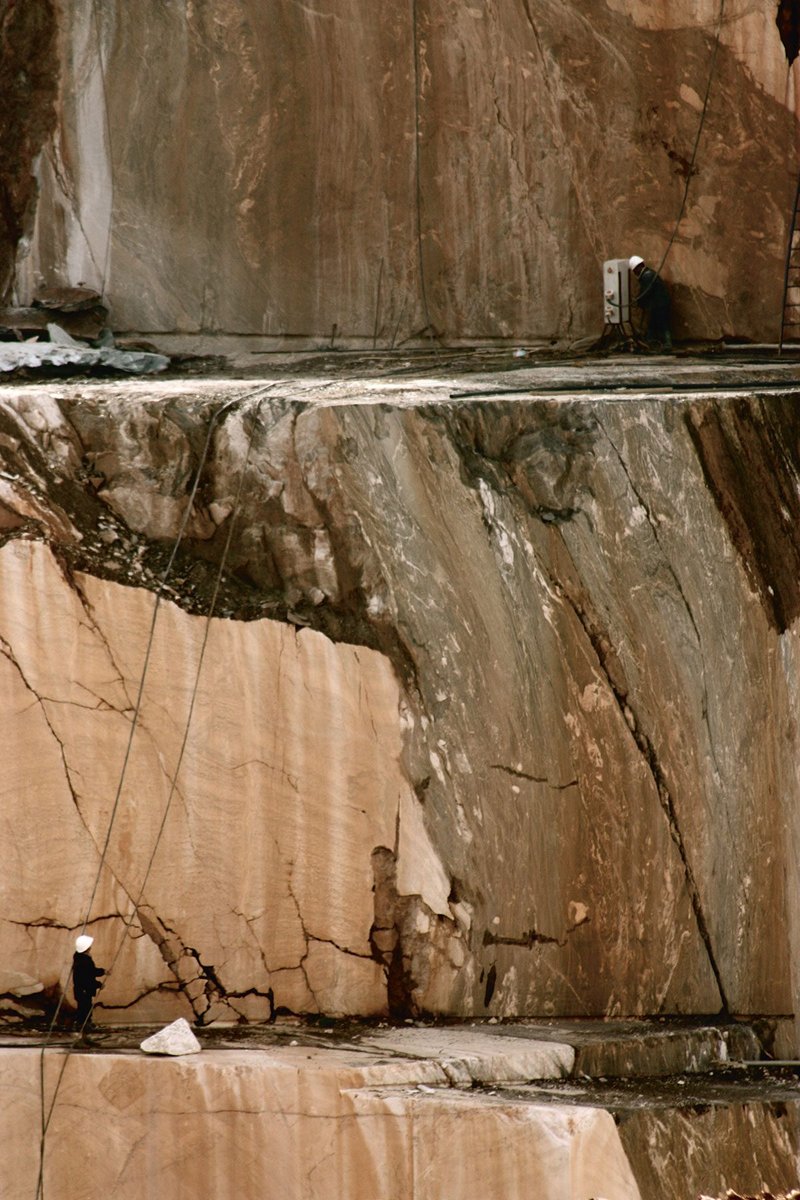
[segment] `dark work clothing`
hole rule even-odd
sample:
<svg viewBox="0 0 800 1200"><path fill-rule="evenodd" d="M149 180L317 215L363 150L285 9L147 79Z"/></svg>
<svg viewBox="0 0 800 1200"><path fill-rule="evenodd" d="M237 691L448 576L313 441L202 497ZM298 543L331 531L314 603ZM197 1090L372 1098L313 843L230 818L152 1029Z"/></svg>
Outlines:
<svg viewBox="0 0 800 1200"><path fill-rule="evenodd" d="M77 1007L76 1024L82 1028L87 1022L90 1016L94 997L101 986L98 977L105 974L105 970L96 966L89 953L83 953L75 952L73 959L73 988Z"/></svg>
<svg viewBox="0 0 800 1200"><path fill-rule="evenodd" d="M638 273L639 291L636 303L643 310L647 317L646 337L648 341L671 343L670 330L670 297L668 289L655 270L645 267Z"/></svg>

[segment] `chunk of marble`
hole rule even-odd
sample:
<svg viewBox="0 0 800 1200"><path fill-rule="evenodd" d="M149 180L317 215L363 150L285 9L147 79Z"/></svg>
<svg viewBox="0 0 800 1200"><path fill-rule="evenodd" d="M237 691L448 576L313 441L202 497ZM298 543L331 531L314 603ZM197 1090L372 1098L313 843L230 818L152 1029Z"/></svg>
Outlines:
<svg viewBox="0 0 800 1200"><path fill-rule="evenodd" d="M201 1045L185 1018L178 1018L169 1025L144 1040L140 1044L140 1049L147 1054L161 1054L171 1056L179 1056L197 1053L201 1051Z"/></svg>

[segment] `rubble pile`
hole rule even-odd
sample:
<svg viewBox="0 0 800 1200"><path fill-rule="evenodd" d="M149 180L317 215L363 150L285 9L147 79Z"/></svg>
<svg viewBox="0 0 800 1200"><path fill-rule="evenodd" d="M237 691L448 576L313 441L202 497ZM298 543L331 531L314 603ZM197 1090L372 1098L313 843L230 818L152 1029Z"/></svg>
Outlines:
<svg viewBox="0 0 800 1200"><path fill-rule="evenodd" d="M80 286L42 289L30 307L0 309L0 373L52 372L56 368L59 374L115 371L129 374L148 374L163 371L169 364L169 359L140 343L123 342L118 346L106 322L108 313L100 295L92 289Z"/></svg>

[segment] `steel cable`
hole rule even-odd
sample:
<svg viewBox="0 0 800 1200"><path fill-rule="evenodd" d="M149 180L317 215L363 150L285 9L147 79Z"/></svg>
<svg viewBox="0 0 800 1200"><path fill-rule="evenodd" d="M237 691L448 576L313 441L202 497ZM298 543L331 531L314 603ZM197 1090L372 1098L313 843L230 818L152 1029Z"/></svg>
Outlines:
<svg viewBox="0 0 800 1200"><path fill-rule="evenodd" d="M168 561L156 592L137 695L122 767L90 899L81 927L82 934L88 923L104 866L113 827L117 815L141 708L142 699L152 651L159 605L190 518L215 429L221 417L241 400L237 398L221 406L212 416L183 518ZM77 1031L65 1055L55 1086L49 1110L46 1115L44 1069L45 1054L62 1009L72 976L71 966L66 982L51 1020L40 1053L41 1128L39 1169L36 1194L37 1200L44 1200L44 1160L46 1136L60 1087L70 1054L83 1034L83 1024ZM223 554L223 566L229 550L235 512L234 508ZM188 720L180 757L169 799L170 804L187 737L189 724ZM212 598L212 606L216 603L222 572L221 568L217 576ZM190 722L207 633L203 645L189 717ZM148 865L147 878L157 849L157 842ZM159 841L166 819L165 813L158 835ZM271 384L260 391L268 393L275 385ZM255 423L248 449L248 459L255 427ZM241 480L236 502L241 494ZM126 934L131 923L126 922ZM142 900L140 892L136 905ZM263 403L263 394L258 407Z"/></svg>

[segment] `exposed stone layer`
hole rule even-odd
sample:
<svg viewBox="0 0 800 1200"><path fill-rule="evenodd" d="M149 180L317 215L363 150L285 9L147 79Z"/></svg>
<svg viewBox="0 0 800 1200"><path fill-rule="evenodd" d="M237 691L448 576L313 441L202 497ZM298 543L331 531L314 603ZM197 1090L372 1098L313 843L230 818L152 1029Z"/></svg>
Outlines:
<svg viewBox="0 0 800 1200"><path fill-rule="evenodd" d="M385 1007L381 969L372 959L368 938L373 916L370 856L375 845L394 846L400 795L407 786L399 769L398 693L388 663L370 650L335 646L320 634L272 622L206 624L165 603L160 606L135 736L90 917L96 960L107 967L121 950L122 956L102 997L103 1008L127 1007L161 985L165 973L198 1018L270 1016L270 988L276 1004L298 1010L373 1012ZM106 842L147 646L153 603L151 593L105 584L85 575L67 579L42 544L14 541L2 550L4 595L2 646L8 736L3 808L15 851L14 885L3 910L11 958L34 972L65 957L66 931L79 929L98 869L97 852ZM132 939L124 933L135 900L141 908ZM196 695L192 696L205 634L209 640ZM153 998L137 1005L137 1015L160 1011ZM191 740L181 761L181 747L192 706ZM41 835L43 856L32 849Z"/></svg>
<svg viewBox="0 0 800 1200"><path fill-rule="evenodd" d="M610 1200L641 1200L611 1115L602 1111L515 1102L452 1089L438 1062L403 1058L364 1061L364 1055L302 1046L262 1053L206 1050L200 1055L169 1061L98 1053L71 1057L62 1079L46 1139L44 1189L50 1200L71 1200L75 1193L75 1146L80 1144L80 1185L86 1195L113 1195L121 1200L159 1194L199 1200L219 1200L257 1194L271 1200L364 1200L365 1196L401 1200L468 1200L493 1190L510 1200L534 1193L545 1200L581 1200L601 1193ZM0 1182L5 1200L26 1200L36 1192L40 1121L39 1054L4 1049L0 1120L5 1145L15 1148L0 1163ZM45 1059L45 1091L48 1104L64 1057L50 1052Z"/></svg>
<svg viewBox="0 0 800 1200"><path fill-rule="evenodd" d="M796 417L783 399L576 401L297 405L234 385L213 427L195 505L187 514L190 487L225 387L214 401L111 388L6 390L0 411L3 454L2 663L14 701L3 710L2 795L19 869L5 875L3 957L33 978L53 982L92 885L121 764L153 609L152 590L185 514L188 529L159 612L141 721L92 919L101 963L122 936L121 918L142 885L178 754L217 564L232 536L181 774L137 923L146 935L128 943L101 1002L157 1016L267 1016L272 1002L299 1010L605 1015L668 1012L792 1013L790 951L798 926L793 889L784 890L796 828L796 644L784 547L792 540L779 504L751 513L739 481L753 472L786 497L796 488ZM736 469L709 455L703 431L720 429L736 442ZM51 822L64 829L59 852L48 835Z"/></svg>
<svg viewBox="0 0 800 1200"><path fill-rule="evenodd" d="M620 1123L620 1136L644 1197L683 1200L687 1196L724 1194L727 1187L739 1192L760 1192L763 1187L775 1192L792 1189L798 1181L798 1146L800 1142L800 1105L792 1103L734 1105L695 1110L635 1113ZM726 1149L718 1156L713 1151L718 1147Z"/></svg>
<svg viewBox="0 0 800 1200"><path fill-rule="evenodd" d="M58 123L36 168L40 195L32 241L19 243L16 292L27 302L38 284L86 282L106 294L116 327L155 331L209 331L393 345L430 327L448 339L580 337L602 331L601 261L638 252L658 264L669 246L689 177L689 197L664 271L675 298L677 333L711 337L732 334L776 341L780 323L782 270L796 163L795 68L790 74L771 1L727 0L721 25L719 0L656 3L631 0L548 0L474 4L432 0L376 8L371 1L219 0L214 6L75 0L59 7L59 54L32 45L27 70L44 71L46 89L59 81ZM28 195L33 136L25 135L0 167ZM25 123L48 132L36 91ZM702 136L692 159L708 91Z"/></svg>
<svg viewBox="0 0 800 1200"><path fill-rule="evenodd" d="M765 1180L788 1190L797 1176L797 1087L779 1102L683 1104L677 1083L672 1101L631 1094L632 1105L612 1115L586 1098L587 1077L568 1082L558 1079L573 1054L569 1046L455 1026L445 1030L406 1028L351 1042L301 1031L289 1045L286 1028L273 1034L273 1043L249 1049L204 1047L200 1053L172 1060L123 1051L72 1054L50 1047L41 1063L38 1049L0 1048L0 1132L7 1150L0 1160L0 1187L5 1200L25 1200L35 1194L39 1162L42 1099L48 1122L44 1143L43 1192L54 1200L72 1200L77 1188L88 1196L153 1197L160 1195L215 1200L252 1194L291 1200L363 1200L364 1196L393 1200L472 1200L495 1191L506 1200L580 1200L603 1196L613 1200L683 1200L688 1195L760 1192ZM574 1095L572 1104L546 1098L547 1090L564 1087ZM515 1083L532 1075L539 1081L530 1085Z"/></svg>

